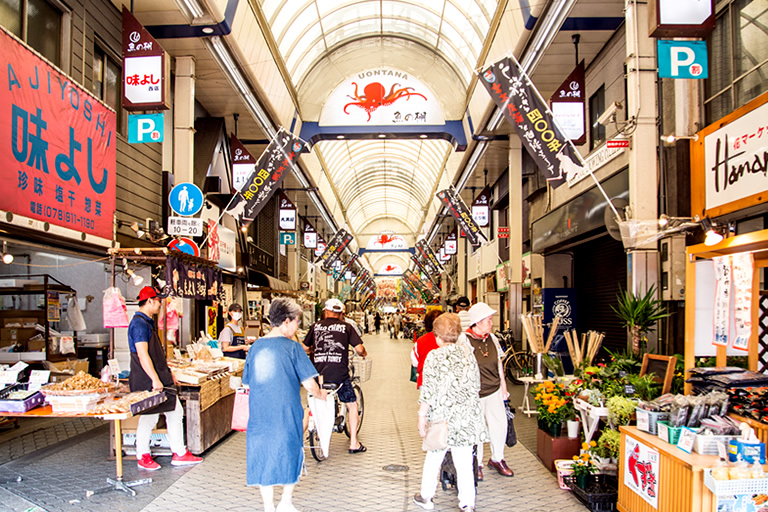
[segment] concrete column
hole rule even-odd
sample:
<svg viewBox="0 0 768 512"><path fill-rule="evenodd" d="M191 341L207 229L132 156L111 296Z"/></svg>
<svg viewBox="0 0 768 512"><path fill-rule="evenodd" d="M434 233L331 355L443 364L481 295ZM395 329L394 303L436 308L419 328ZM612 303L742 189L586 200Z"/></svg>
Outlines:
<svg viewBox="0 0 768 512"><path fill-rule="evenodd" d="M195 97L195 60L192 56L175 57L176 67L176 75L174 93L174 136L173 140L174 150L174 159L173 157L175 183L186 182L193 182L194 147Z"/></svg>
<svg viewBox="0 0 768 512"><path fill-rule="evenodd" d="M509 263L508 276L510 281L508 290L509 306L508 316L509 320L509 325L516 339L522 339L522 325L519 318L522 313L522 243L523 233L522 216L523 202L522 177L522 146L519 138L511 135L509 142L509 152L508 156L509 170L508 175L509 185L507 226L509 226Z"/></svg>
<svg viewBox="0 0 768 512"><path fill-rule="evenodd" d="M625 7L626 31L626 58L628 74L627 93L627 115L629 120L634 120L635 126L630 138L629 163L629 189L631 218L639 220L658 220L658 168L657 149L660 142L656 125L658 112L656 78L655 40L648 36L648 5L644 3L627 2ZM643 247L639 247L628 255L628 277L627 288L637 293L643 293L658 280L658 257L657 246L655 242ZM656 337L649 336L649 348L656 346Z"/></svg>
<svg viewBox="0 0 768 512"><path fill-rule="evenodd" d="M457 253L455 257L456 258L457 272L456 293L460 296L468 296L467 269L467 249L468 243L465 238L459 236L457 242ZM457 228L457 233L460 233L461 227Z"/></svg>

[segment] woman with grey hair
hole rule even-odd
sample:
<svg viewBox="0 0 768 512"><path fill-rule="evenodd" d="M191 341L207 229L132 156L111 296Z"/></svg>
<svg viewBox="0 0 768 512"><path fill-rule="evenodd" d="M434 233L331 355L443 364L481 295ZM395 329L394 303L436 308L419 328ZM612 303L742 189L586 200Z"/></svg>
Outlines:
<svg viewBox="0 0 768 512"><path fill-rule="evenodd" d="M255 342L247 354L242 383L249 385L249 419L247 429L247 485L260 487L265 512L298 512L292 502L293 489L299 478L304 461L303 442L303 411L300 394L300 386L304 386L315 398L326 399L326 392L320 389L315 379L317 372L300 344L292 340L298 328L301 309L292 299L278 298L271 302L268 316L272 327L270 332ZM274 503L274 488L277 484L283 487L283 494L276 509Z"/></svg>

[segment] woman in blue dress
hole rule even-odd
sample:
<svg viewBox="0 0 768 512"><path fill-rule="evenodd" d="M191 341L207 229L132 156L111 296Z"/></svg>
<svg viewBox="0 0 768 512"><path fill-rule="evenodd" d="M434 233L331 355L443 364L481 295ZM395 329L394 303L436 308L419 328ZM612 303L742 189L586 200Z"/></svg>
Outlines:
<svg viewBox="0 0 768 512"><path fill-rule="evenodd" d="M317 372L300 344L291 339L297 332L301 309L292 299L278 298L272 301L268 315L272 327L270 332L253 344L247 355L242 382L249 386L249 418L247 430L247 485L259 487L266 512L298 512L292 503L292 494L295 485L298 481L304 460L303 441L303 411L299 389L303 385L314 397L326 399L326 392L320 389L315 379ZM276 509L274 503L274 488L277 484L283 487L283 494Z"/></svg>

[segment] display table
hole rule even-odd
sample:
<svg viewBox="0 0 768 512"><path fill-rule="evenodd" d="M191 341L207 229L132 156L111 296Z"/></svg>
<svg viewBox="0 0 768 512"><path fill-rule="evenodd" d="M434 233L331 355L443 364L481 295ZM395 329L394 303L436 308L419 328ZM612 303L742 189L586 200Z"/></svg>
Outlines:
<svg viewBox="0 0 768 512"><path fill-rule="evenodd" d="M651 512L662 511L667 512L714 511L716 498L704 484L704 469L712 467L719 458L713 455L688 454L676 446L668 443L656 436L643 432L632 426L621 426L620 430L621 434L621 443L617 509L622 512ZM628 436L660 454L657 486L658 508L654 507L624 483L625 473L627 465L625 461L625 445Z"/></svg>
<svg viewBox="0 0 768 512"><path fill-rule="evenodd" d="M24 413L4 412L0 412L0 416L13 417L36 418L81 418L85 417L98 418L105 420L112 421L114 426L116 454L115 460L116 468L116 474L115 478L105 478L108 486L100 489L86 491L86 497L106 492L112 490L119 490L135 496L137 492L132 488L134 487L151 483L152 479L148 478L127 482L123 482L122 451L122 437L121 422L133 416L130 412L113 414L65 413L60 412L54 413L50 405L45 405L30 410Z"/></svg>
<svg viewBox="0 0 768 512"><path fill-rule="evenodd" d="M579 413L586 443L589 443L592 439L599 425L599 421L602 419L607 420L608 414L608 407L596 407L578 398L574 398L574 408Z"/></svg>

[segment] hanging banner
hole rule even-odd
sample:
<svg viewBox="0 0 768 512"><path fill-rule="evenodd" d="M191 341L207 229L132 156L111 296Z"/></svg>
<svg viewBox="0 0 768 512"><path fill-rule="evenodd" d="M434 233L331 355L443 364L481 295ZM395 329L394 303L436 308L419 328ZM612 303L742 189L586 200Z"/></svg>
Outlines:
<svg viewBox="0 0 768 512"><path fill-rule="evenodd" d="M328 272L328 271L334 263L340 256L352 240L352 236L344 229L340 228L331 239L326 248L319 258L315 263L321 263L321 268L324 272Z"/></svg>
<svg viewBox="0 0 768 512"><path fill-rule="evenodd" d="M305 145L302 141L281 128L278 133L258 160L257 165L246 180L241 190L237 192L226 211L234 217L241 216L241 224L246 225L252 222L280 185L293 166Z"/></svg>
<svg viewBox="0 0 768 512"><path fill-rule="evenodd" d="M220 258L219 256L217 267L234 272L237 270L236 257L237 236L236 232L223 226L218 226L217 230L219 235L219 241L218 245Z"/></svg>
<svg viewBox="0 0 768 512"><path fill-rule="evenodd" d="M563 130L565 135L576 145L583 145L586 141L585 121L586 117L585 84L585 67L583 59L550 98L550 104L553 115L558 124Z"/></svg>
<svg viewBox="0 0 768 512"><path fill-rule="evenodd" d="M466 205L461 198L456 195L452 189L446 189L438 192L437 196L448 208L450 212L458 221L465 235L473 246L481 244L486 239L479 227L472 218Z"/></svg>
<svg viewBox="0 0 768 512"><path fill-rule="evenodd" d="M437 274L444 271L444 269L429 245L428 245L424 239L417 241L416 247L417 253L419 253L424 259L428 263L427 267L432 269L434 274Z"/></svg>
<svg viewBox="0 0 768 512"><path fill-rule="evenodd" d="M281 189L279 195L278 210L279 208L279 229L286 231L296 231L297 209L295 205Z"/></svg>
<svg viewBox="0 0 768 512"><path fill-rule="evenodd" d="M123 6L122 17L123 96L122 101L123 108L130 111L143 110L165 110L169 108L168 101L170 96L166 90L169 86L170 61L161 45L150 34L125 6Z"/></svg>
<svg viewBox="0 0 768 512"><path fill-rule="evenodd" d="M731 255L733 290L734 315L736 335L732 344L734 348L746 351L749 351L749 340L752 330L752 306L753 254L744 252Z"/></svg>
<svg viewBox="0 0 768 512"><path fill-rule="evenodd" d="M579 159L566 137L555 124L551 113L534 86L512 58L506 57L480 73L481 80L495 103L501 110L506 118L515 129L531 157L554 189L564 183L570 174L584 172Z"/></svg>
<svg viewBox="0 0 768 512"><path fill-rule="evenodd" d="M730 315L731 277L730 255L712 257L716 282L713 318L714 323L713 344L721 346L727 346L730 329Z"/></svg>
<svg viewBox="0 0 768 512"><path fill-rule="evenodd" d="M206 313L206 331L209 336L214 339L218 339L217 319L218 313L218 307L207 306L205 307Z"/></svg>
<svg viewBox="0 0 768 512"><path fill-rule="evenodd" d="M230 144L232 164L232 188L236 191L240 191L245 183L249 175L254 171L256 163L256 159L237 138L232 134L230 137Z"/></svg>
<svg viewBox="0 0 768 512"><path fill-rule="evenodd" d="M455 227L448 235L444 243L445 254L450 256L455 255L458 253L457 231Z"/></svg>
<svg viewBox="0 0 768 512"><path fill-rule="evenodd" d="M208 259L218 263L220 258L218 225L217 221L213 219L209 219L208 222Z"/></svg>
<svg viewBox="0 0 768 512"><path fill-rule="evenodd" d="M91 94L4 31L0 29L0 61L3 93L0 97L0 139L4 143L0 155L0 175L6 191L0 198L0 210L37 220L41 230L44 222L74 230L71 237L80 241L83 233L109 240L113 238L113 221L116 199L116 113Z"/></svg>
<svg viewBox="0 0 768 512"><path fill-rule="evenodd" d="M315 249L318 244L318 235L316 230L308 220L302 217L303 229L303 244L304 248L311 249Z"/></svg>
<svg viewBox="0 0 768 512"><path fill-rule="evenodd" d="M629 436L625 436L625 449L620 459L624 467L624 485L637 494L654 508L658 510L659 456L659 452L646 446Z"/></svg>
<svg viewBox="0 0 768 512"><path fill-rule="evenodd" d="M224 299L223 292L221 270L211 267L198 265L173 257L167 257L166 262L166 289L171 295L184 298L219 301Z"/></svg>
<svg viewBox="0 0 768 512"><path fill-rule="evenodd" d="M478 226L484 227L488 226L490 221L489 215L490 188L486 185L473 201L471 207L472 217Z"/></svg>

